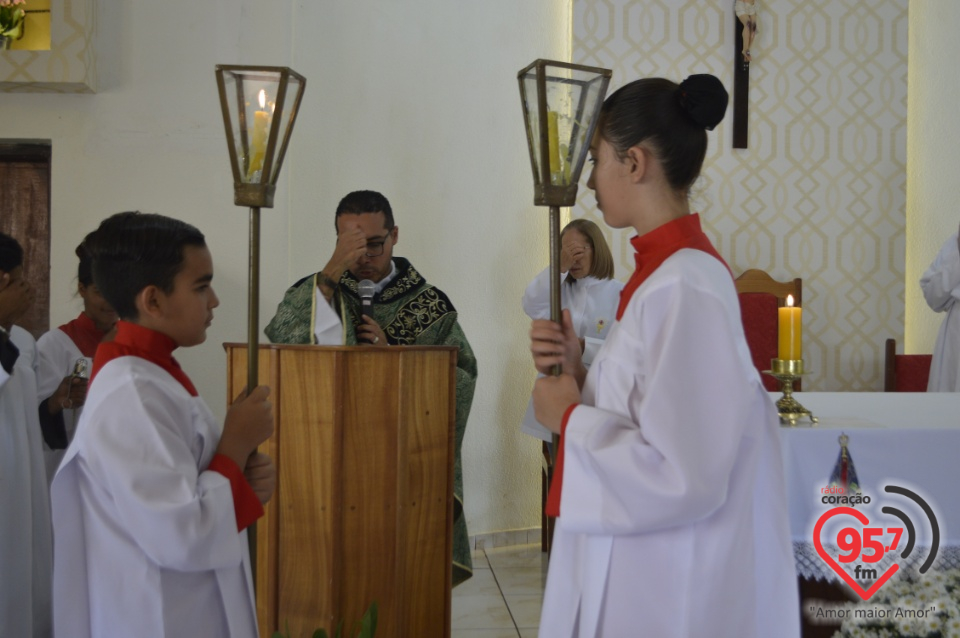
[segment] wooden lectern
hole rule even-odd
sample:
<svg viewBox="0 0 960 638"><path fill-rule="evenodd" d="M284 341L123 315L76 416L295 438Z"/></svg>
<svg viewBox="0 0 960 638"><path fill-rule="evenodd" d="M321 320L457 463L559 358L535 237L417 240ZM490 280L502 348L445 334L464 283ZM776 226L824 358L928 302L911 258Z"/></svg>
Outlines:
<svg viewBox="0 0 960 638"><path fill-rule="evenodd" d="M342 620L345 637L355 635L355 625L374 600L379 607L377 638L450 637L456 347L341 347L262 345L259 351L259 380L270 387L275 413L275 435L260 448L273 457L278 473L278 488L257 530L256 581L260 636L267 638L276 630L307 637L320 627L332 634ZM236 397L246 385L246 344L226 344L228 363L228 398Z"/></svg>

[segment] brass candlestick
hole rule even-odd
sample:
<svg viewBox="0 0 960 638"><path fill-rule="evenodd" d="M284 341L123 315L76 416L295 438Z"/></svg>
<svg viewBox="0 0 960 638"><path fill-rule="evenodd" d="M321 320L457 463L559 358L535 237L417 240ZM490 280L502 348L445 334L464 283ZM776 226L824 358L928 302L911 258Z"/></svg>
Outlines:
<svg viewBox="0 0 960 638"><path fill-rule="evenodd" d="M799 419L809 418L813 425L818 424L818 418L800 404L793 396L793 384L805 373L802 359L791 360L771 359L771 370L762 371L772 376L780 382L780 387L783 395L776 403L782 424L788 424L793 428Z"/></svg>

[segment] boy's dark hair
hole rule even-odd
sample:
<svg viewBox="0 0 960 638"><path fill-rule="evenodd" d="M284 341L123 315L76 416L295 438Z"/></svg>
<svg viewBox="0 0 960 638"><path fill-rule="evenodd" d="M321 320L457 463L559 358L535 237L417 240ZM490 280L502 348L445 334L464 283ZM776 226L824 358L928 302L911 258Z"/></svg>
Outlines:
<svg viewBox="0 0 960 638"><path fill-rule="evenodd" d="M136 212L122 212L105 219L96 231L87 237L84 243L92 258L93 281L102 295L113 307L122 319L135 320L138 316L135 299L146 286L154 285L168 294L173 291L175 277L182 267L184 246L206 247L204 235L190 224L161 215Z"/></svg>
<svg viewBox="0 0 960 638"><path fill-rule="evenodd" d="M343 214L357 214L382 212L385 217L385 226L386 230L392 230L395 224L391 207L386 197L378 192L369 190L353 191L341 199L336 210L335 219L335 229L337 219Z"/></svg>
<svg viewBox="0 0 960 638"><path fill-rule="evenodd" d="M23 261L23 249L17 240L10 236L0 232L0 271L9 272L21 266Z"/></svg>

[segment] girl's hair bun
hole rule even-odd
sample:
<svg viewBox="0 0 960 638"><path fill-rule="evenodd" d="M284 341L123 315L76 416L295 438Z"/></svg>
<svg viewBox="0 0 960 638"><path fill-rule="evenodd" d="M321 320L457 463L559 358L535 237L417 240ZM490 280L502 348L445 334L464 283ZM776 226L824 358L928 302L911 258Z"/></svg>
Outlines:
<svg viewBox="0 0 960 638"><path fill-rule="evenodd" d="M728 102L728 94L721 81L713 75L707 74L696 74L688 77L679 86L677 92L680 105L684 112L697 124L707 130L712 130L724 117Z"/></svg>

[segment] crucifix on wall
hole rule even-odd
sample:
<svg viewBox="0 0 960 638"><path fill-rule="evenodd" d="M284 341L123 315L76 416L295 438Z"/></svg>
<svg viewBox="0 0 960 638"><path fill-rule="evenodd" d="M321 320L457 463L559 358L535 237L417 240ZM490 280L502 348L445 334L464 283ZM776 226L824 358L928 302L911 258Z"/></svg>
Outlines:
<svg viewBox="0 0 960 638"><path fill-rule="evenodd" d="M735 26L734 83L733 116L733 147L746 149L748 144L749 69L754 55L752 50L757 32L758 8L756 0L734 0Z"/></svg>

